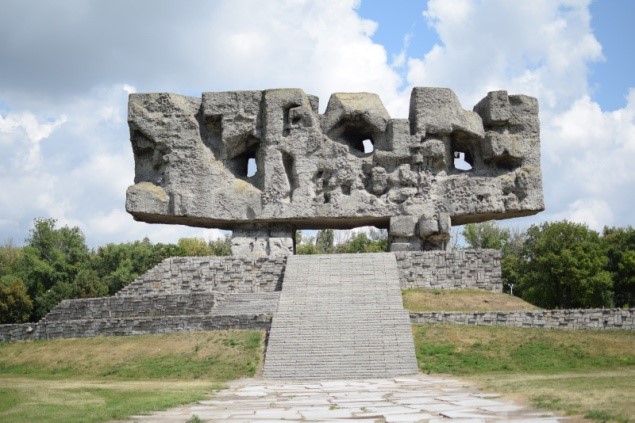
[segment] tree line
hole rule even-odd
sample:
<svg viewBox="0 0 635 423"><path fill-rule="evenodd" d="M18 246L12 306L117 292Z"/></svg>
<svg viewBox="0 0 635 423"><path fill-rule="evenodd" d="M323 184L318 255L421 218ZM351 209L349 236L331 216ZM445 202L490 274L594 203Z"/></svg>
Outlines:
<svg viewBox="0 0 635 423"><path fill-rule="evenodd" d="M590 229L585 225L564 220L533 225L526 230L513 230L500 227L494 222L464 225L463 236L469 248L494 248L502 251L501 265L503 282L508 290L513 290L513 294L541 307L551 309L610 307L635 307L635 230L631 227L605 227L601 233Z"/></svg>
<svg viewBox="0 0 635 423"><path fill-rule="evenodd" d="M147 239L130 243L110 244L92 250L87 247L84 235L78 227L58 227L55 219L36 219L23 247L16 247L9 241L0 247L0 323L18 323L39 320L63 299L98 297L112 295L166 258L177 256L231 255L231 243L229 237L208 242L195 238L182 238L175 244L152 243Z"/></svg>
<svg viewBox="0 0 635 423"><path fill-rule="evenodd" d="M581 224L562 221L542 223L523 230L502 228L493 222L465 225L461 233L467 248L491 248L503 251L501 263L503 280L507 290L533 304L546 308L634 307L635 303L635 231L632 227L620 228L605 228L601 234ZM128 243L110 244L92 250L87 247L83 233L76 227L58 227L55 219L36 219L23 247L7 242L0 247L0 323L16 323L39 320L63 299L96 297L112 295L167 257L179 256L222 256L231 254L230 236L208 242L197 238L182 238L175 244L152 243L147 239ZM387 231L372 229L349 234L337 240L335 230L318 230L314 236L304 236L300 230L296 232L296 254L355 253L388 251Z"/></svg>
<svg viewBox="0 0 635 423"><path fill-rule="evenodd" d="M315 236L304 236L300 230L296 231L296 254L329 254L352 253L364 253L383 252L387 251L388 245L387 231L369 227L367 231L352 232L348 232L340 239L335 240L335 231L332 229L318 230Z"/></svg>

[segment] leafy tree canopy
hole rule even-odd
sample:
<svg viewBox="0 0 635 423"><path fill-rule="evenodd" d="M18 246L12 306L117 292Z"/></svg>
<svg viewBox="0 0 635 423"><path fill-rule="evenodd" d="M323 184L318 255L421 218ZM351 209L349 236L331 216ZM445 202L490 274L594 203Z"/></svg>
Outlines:
<svg viewBox="0 0 635 423"><path fill-rule="evenodd" d="M527 232L527 238L524 244L519 281L523 291L523 298L534 304L547 308L583 308L612 306L612 282L610 273L604 269L608 262L604 247L597 232L591 230L585 225L564 221L531 226Z"/></svg>

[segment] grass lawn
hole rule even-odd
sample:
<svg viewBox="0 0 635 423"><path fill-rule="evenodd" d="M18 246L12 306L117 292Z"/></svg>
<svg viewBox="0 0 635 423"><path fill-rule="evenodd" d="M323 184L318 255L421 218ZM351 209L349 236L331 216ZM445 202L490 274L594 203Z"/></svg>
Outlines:
<svg viewBox="0 0 635 423"><path fill-rule="evenodd" d="M130 415L163 409L200 400L228 380L253 376L259 368L262 355L263 331L227 331L161 335L0 343L0 421L25 422L41 421L54 422L97 422L124 418Z"/></svg>
<svg viewBox="0 0 635 423"><path fill-rule="evenodd" d="M635 422L635 331L568 331L478 326L446 325L413 325L418 364L421 372L452 374L472 380L484 389L509 395L536 407L584 417L597 422Z"/></svg>
<svg viewBox="0 0 635 423"><path fill-rule="evenodd" d="M436 311L450 311L469 312L476 311L480 312L489 311L507 311L538 310L539 308L520 299L511 295L497 292L464 289L454 290L428 289L415 288L403 290L403 303L406 310L413 312Z"/></svg>
<svg viewBox="0 0 635 423"><path fill-rule="evenodd" d="M23 422L41 421L54 422L97 422L118 419L200 400L228 380L254 376L262 364L264 332L235 330L178 334L0 343L0 421ZM537 407L602 422L635 422L635 331L569 331L457 325L413 325L417 358L421 372L449 374L468 379L486 390L504 394Z"/></svg>

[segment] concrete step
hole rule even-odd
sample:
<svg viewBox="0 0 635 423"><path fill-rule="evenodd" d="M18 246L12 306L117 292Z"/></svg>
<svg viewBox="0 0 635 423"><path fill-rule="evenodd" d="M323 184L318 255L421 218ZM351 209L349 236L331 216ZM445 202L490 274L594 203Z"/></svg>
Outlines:
<svg viewBox="0 0 635 423"><path fill-rule="evenodd" d="M397 264L394 254L372 254L299 256L289 256L277 310L273 318L264 366L264 377L275 379L337 379L353 377L390 377L417 373L413 341L408 313L403 309Z"/></svg>

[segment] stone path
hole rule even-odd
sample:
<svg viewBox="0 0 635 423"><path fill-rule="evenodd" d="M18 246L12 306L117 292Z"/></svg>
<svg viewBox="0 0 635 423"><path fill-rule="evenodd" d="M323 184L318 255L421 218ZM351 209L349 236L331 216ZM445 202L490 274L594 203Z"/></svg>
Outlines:
<svg viewBox="0 0 635 423"><path fill-rule="evenodd" d="M217 393L209 400L145 416L133 416L129 422L185 422L194 416L205 422L256 422L260 423L287 421L318 422L349 422L364 423L417 422L440 423L449 421L467 423L508 422L525 423L557 423L565 420L551 414L530 409L494 394L483 394L469 385L454 379L421 375L383 379L312 382L306 383L250 379L233 382L229 388Z"/></svg>
<svg viewBox="0 0 635 423"><path fill-rule="evenodd" d="M413 374L417 372L417 366L409 316L403 308L397 265L394 254L378 253L374 254L355 254L292 256L288 258L277 310L274 314L265 358L263 376L268 379L314 379L379 378Z"/></svg>

